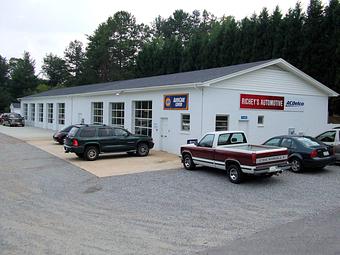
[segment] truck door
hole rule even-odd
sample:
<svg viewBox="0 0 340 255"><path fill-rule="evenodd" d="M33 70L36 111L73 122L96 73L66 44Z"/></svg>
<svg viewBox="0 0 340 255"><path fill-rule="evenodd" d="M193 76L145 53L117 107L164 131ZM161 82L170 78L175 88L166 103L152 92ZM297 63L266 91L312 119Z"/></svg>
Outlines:
<svg viewBox="0 0 340 255"><path fill-rule="evenodd" d="M215 150L213 147L213 143L215 138L215 134L206 134L200 141L195 148L192 149L193 159L195 161L199 164L214 167Z"/></svg>

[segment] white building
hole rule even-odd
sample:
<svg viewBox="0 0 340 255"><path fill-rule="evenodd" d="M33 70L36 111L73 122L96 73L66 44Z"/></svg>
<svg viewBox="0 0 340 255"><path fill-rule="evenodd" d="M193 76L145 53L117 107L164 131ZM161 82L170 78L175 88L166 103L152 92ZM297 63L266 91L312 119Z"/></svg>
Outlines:
<svg viewBox="0 0 340 255"><path fill-rule="evenodd" d="M60 129L71 124L82 123L99 123L122 126L134 133L138 133L150 135L154 138L155 149L178 153L179 146L186 143L188 139L199 138L205 132L215 130L244 130L248 135L249 141L253 143L261 143L273 136L295 132L314 135L326 128L328 115L328 98L338 96L335 92L291 65L282 59L278 59L231 66L181 73L90 85L57 89L21 98L22 113L29 125L51 129Z"/></svg>
<svg viewBox="0 0 340 255"><path fill-rule="evenodd" d="M16 113L20 114L21 112L20 103L11 103L10 106L10 112L12 113Z"/></svg>

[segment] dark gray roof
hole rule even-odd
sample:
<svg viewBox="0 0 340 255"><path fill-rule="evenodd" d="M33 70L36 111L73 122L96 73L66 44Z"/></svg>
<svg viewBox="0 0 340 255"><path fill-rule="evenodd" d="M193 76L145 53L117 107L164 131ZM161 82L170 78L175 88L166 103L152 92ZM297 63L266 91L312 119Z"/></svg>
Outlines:
<svg viewBox="0 0 340 255"><path fill-rule="evenodd" d="M205 82L228 75L248 69L271 61L273 60L266 60L262 61L249 63L216 68L171 74L156 76L111 82L94 84L63 88L49 90L44 92L24 97L25 99L28 98L50 96L70 95L75 94L87 93L104 91L128 89L145 88L174 85L178 85Z"/></svg>
<svg viewBox="0 0 340 255"><path fill-rule="evenodd" d="M20 103L12 102L14 103L10 103L12 104L14 108L20 108L20 106L21 108Z"/></svg>

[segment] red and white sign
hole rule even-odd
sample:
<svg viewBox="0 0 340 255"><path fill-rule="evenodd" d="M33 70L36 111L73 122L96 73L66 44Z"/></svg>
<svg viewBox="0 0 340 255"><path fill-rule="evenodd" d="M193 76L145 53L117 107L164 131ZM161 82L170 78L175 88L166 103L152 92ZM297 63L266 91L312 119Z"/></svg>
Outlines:
<svg viewBox="0 0 340 255"><path fill-rule="evenodd" d="M261 95L247 94L241 94L240 97L240 108L245 109L258 109L277 110L284 110L284 97L276 96Z"/></svg>

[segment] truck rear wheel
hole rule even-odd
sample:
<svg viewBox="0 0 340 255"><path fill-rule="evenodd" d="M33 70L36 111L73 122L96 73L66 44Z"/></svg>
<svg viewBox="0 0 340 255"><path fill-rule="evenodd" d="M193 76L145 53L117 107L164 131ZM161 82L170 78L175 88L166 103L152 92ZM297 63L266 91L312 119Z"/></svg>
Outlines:
<svg viewBox="0 0 340 255"><path fill-rule="evenodd" d="M231 164L227 166L227 171L228 177L231 183L238 184L242 182L243 178L243 173L238 165L234 164Z"/></svg>
<svg viewBox="0 0 340 255"><path fill-rule="evenodd" d="M194 170L196 166L193 161L191 155L187 153L186 152L183 156L183 165L185 169L190 170Z"/></svg>

